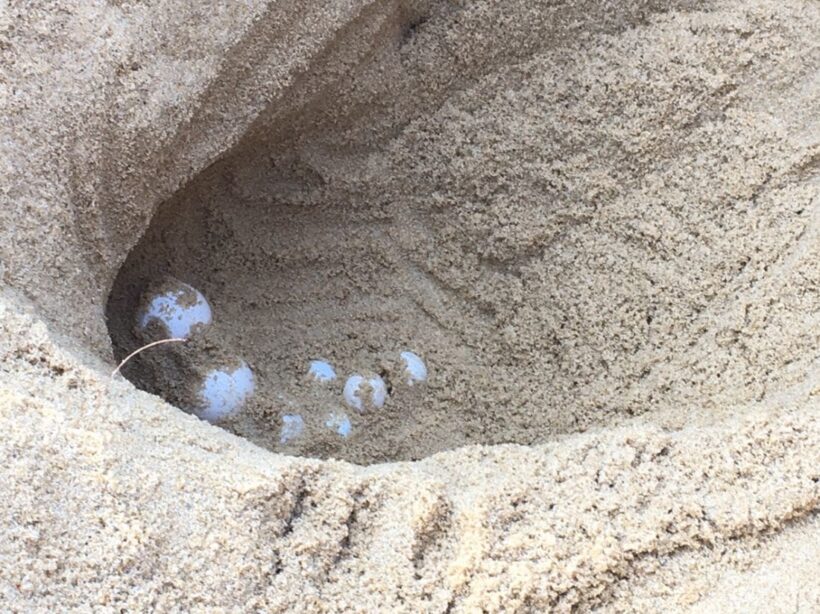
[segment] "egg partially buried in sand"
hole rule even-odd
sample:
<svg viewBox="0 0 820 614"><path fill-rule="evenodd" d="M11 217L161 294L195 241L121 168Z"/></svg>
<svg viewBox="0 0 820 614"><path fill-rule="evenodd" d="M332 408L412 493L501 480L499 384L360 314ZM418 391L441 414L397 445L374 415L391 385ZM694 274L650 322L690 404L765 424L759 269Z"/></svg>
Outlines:
<svg viewBox="0 0 820 614"><path fill-rule="evenodd" d="M188 284L175 279L170 278L158 288L145 293L141 302L142 306L137 315L137 331L144 337L149 331L149 327L155 320L165 327L166 337L185 338L190 336L195 329L207 327L212 322L212 310L206 298L197 290Z"/></svg>
<svg viewBox="0 0 820 614"><path fill-rule="evenodd" d="M308 373L314 381L325 383L336 379L336 374L334 369L330 363L322 360L314 360L310 362L310 364Z"/></svg>
<svg viewBox="0 0 820 614"><path fill-rule="evenodd" d="M334 411L328 413L325 426L339 435L344 438L349 437L352 431L352 425L348 416L341 412L332 412Z"/></svg>
<svg viewBox="0 0 820 614"><path fill-rule="evenodd" d="M243 360L240 365L234 369L227 368L210 370L206 375L199 390L199 405L192 410L198 417L212 423L216 422L240 409L253 394L255 387L255 380L253 372Z"/></svg>
<svg viewBox="0 0 820 614"><path fill-rule="evenodd" d="M411 386L417 383L421 383L427 380L428 373L427 368L424 362L419 356L412 352L408 351L403 351L400 355L405 367L404 375L406 383Z"/></svg>
<svg viewBox="0 0 820 614"><path fill-rule="evenodd" d="M384 381L381 377L375 375L367 378L357 374L350 376L345 384L343 392L344 399L347 404L360 412L365 411L366 407L372 407L377 409L383 407L387 396L387 389Z"/></svg>
<svg viewBox="0 0 820 614"><path fill-rule="evenodd" d="M297 438L303 433L305 426L304 419L299 415L286 414L282 416L282 427L280 431L280 444L285 444Z"/></svg>

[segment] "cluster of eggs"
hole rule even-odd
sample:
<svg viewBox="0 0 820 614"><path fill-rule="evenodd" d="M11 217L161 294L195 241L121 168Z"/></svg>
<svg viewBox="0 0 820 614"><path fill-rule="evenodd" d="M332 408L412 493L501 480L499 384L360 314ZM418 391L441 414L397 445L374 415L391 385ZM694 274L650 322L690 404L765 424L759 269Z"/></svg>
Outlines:
<svg viewBox="0 0 820 614"><path fill-rule="evenodd" d="M136 331L144 341L153 341L159 338L189 339L194 335L202 334L211 325L213 318L211 306L203 294L188 284L169 277L160 287L149 290L143 298L137 314ZM189 407L183 408L210 422L216 422L240 408L252 395L255 389L254 373L243 359L235 357L220 364L209 365L204 372Z"/></svg>
<svg viewBox="0 0 820 614"><path fill-rule="evenodd" d="M365 375L354 373L349 376L345 382L342 392L344 403L359 414L364 414L371 410L377 410L383 408L388 396L388 388L383 378L378 375ZM406 351L399 353L404 366L404 383L410 386L427 381L427 368L422 359L413 352ZM324 426L346 439L352 434L353 426L349 416L341 410L334 410L327 413ZM317 359L310 362L307 375L317 384L327 384L337 379L336 371L330 363L324 360ZM299 414L289 414L284 416L280 439L280 443L285 444L301 435L305 426L304 420Z"/></svg>
<svg viewBox="0 0 820 614"><path fill-rule="evenodd" d="M136 320L136 332L146 342L167 338L187 339L203 333L211 325L213 318L212 308L203 294L188 284L169 277L162 285L150 290L143 296ZM254 373L242 358L233 357L224 360L224 364L209 364L198 376L193 395L184 409L209 422L215 423L236 412L252 397L255 389ZM388 398L388 387L382 376L353 373L345 381L342 392L343 401L351 409L361 414L382 408ZM427 369L423 360L410 350L399 354L403 367L403 383L410 386L427 381ZM286 414L281 417L280 444L286 444L298 438L305 431L305 421L300 414ZM339 409L328 412L324 417L323 426L343 438L349 437L353 430L353 423L345 412ZM325 385L337 380L336 370L325 360L316 359L309 363L308 376L315 384Z"/></svg>

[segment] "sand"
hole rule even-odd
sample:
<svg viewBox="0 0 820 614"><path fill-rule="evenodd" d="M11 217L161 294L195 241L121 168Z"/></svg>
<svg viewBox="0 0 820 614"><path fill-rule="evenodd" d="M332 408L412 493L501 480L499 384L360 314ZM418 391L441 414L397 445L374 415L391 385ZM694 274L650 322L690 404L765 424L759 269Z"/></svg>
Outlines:
<svg viewBox="0 0 820 614"><path fill-rule="evenodd" d="M317 3L298 11L277 1L194 8L177 0L141 4L62 0L0 7L1 194L0 221L0 482L7 505L0 507L0 609L11 611L95 610L226 611L815 611L819 609L820 409L820 9L815 2L493 2ZM215 311L214 325L194 342L127 366L123 377L110 375L119 358L134 349L133 321L144 288L170 274L205 292ZM152 360L174 364L169 355L199 366L242 356L257 373L258 393L244 411L215 427L137 387L183 404L192 382L152 376ZM321 430L323 415L341 406L341 381L319 390L304 377L310 358L331 360L341 374L372 371L387 378L392 393L383 411L354 414L354 435L345 441ZM406 348L423 355L431 371L426 386L403 386L396 356ZM307 419L306 435L282 445L281 416L298 412Z"/></svg>

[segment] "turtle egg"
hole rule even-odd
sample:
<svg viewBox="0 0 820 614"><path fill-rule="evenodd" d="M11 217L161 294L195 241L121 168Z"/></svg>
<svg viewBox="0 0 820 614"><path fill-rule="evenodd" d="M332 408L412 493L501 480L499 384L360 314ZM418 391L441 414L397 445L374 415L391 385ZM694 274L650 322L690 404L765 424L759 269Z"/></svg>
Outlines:
<svg viewBox="0 0 820 614"><path fill-rule="evenodd" d="M240 366L233 370L225 369L213 369L206 374L199 392L201 403L195 410L196 416L213 423L238 410L253 393L255 388L254 373L243 360Z"/></svg>
<svg viewBox="0 0 820 614"><path fill-rule="evenodd" d="M411 386L416 383L424 382L427 378L427 369L425 363L419 356L412 352L408 351L403 351L400 355L405 365L406 383Z"/></svg>
<svg viewBox="0 0 820 614"><path fill-rule="evenodd" d="M357 374L350 376L345 384L343 392L344 399L347 404L362 413L365 409L365 405L371 405L376 408L380 408L384 405L387 395L386 385L381 377L377 376L366 378ZM369 397L365 396L369 392Z"/></svg>
<svg viewBox="0 0 820 614"><path fill-rule="evenodd" d="M299 415L282 415L282 427L280 433L280 443L285 444L301 435L304 430L305 424L303 418Z"/></svg>
<svg viewBox="0 0 820 614"><path fill-rule="evenodd" d="M310 362L309 374L316 382L328 382L333 380L337 377L335 371L330 363L322 360L314 360Z"/></svg>
<svg viewBox="0 0 820 614"><path fill-rule="evenodd" d="M137 328L140 333L144 333L151 322L157 320L164 325L170 337L179 338L187 338L196 326L204 327L210 324L212 320L212 311L208 302L200 292L188 284L172 279L163 290L151 293L143 301L144 307L140 310L137 320Z"/></svg>
<svg viewBox="0 0 820 614"><path fill-rule="evenodd" d="M327 417L325 424L326 427L332 430L344 438L347 438L350 434L352 430L352 425L348 416L344 413L330 412Z"/></svg>

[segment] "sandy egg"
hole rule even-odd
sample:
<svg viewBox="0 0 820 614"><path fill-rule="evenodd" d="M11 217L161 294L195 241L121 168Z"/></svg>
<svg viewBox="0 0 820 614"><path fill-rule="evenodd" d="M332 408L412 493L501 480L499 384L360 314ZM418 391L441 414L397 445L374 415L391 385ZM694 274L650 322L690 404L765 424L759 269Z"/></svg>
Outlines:
<svg viewBox="0 0 820 614"><path fill-rule="evenodd" d="M377 409L383 407L387 396L387 389L384 380L379 376L373 376L366 378L362 375L354 374L349 377L344 386L343 394L345 402L351 407L361 412L365 411L366 407L370 406Z"/></svg>
<svg viewBox="0 0 820 614"><path fill-rule="evenodd" d="M409 351L405 351L400 354L405 366L404 374L406 383L411 386L416 383L420 383L426 381L428 373L427 368L424 362L419 356Z"/></svg>
<svg viewBox="0 0 820 614"><path fill-rule="evenodd" d="M282 416L282 426L280 432L280 443L285 444L300 436L303 432L305 427L304 419L299 415L289 415L287 414Z"/></svg>
<svg viewBox="0 0 820 614"><path fill-rule="evenodd" d="M146 333L148 328L152 321L159 321L165 328L169 337L180 338L188 338L196 327L207 327L212 322L212 310L206 298L197 290L190 285L171 278L159 291L152 291L143 297L142 308L137 315L137 330L142 334Z"/></svg>
<svg viewBox="0 0 820 614"><path fill-rule="evenodd" d="M317 382L328 382L336 379L336 374L334 369L330 363L322 360L314 360L310 362L308 374Z"/></svg>
<svg viewBox="0 0 820 614"><path fill-rule="evenodd" d="M352 431L352 425L348 416L341 412L330 412L327 416L325 426L344 438L349 437Z"/></svg>
<svg viewBox="0 0 820 614"><path fill-rule="evenodd" d="M199 391L200 404L193 410L197 416L212 423L218 421L241 408L254 391L255 387L254 374L244 361L236 369L213 369L207 373Z"/></svg>

